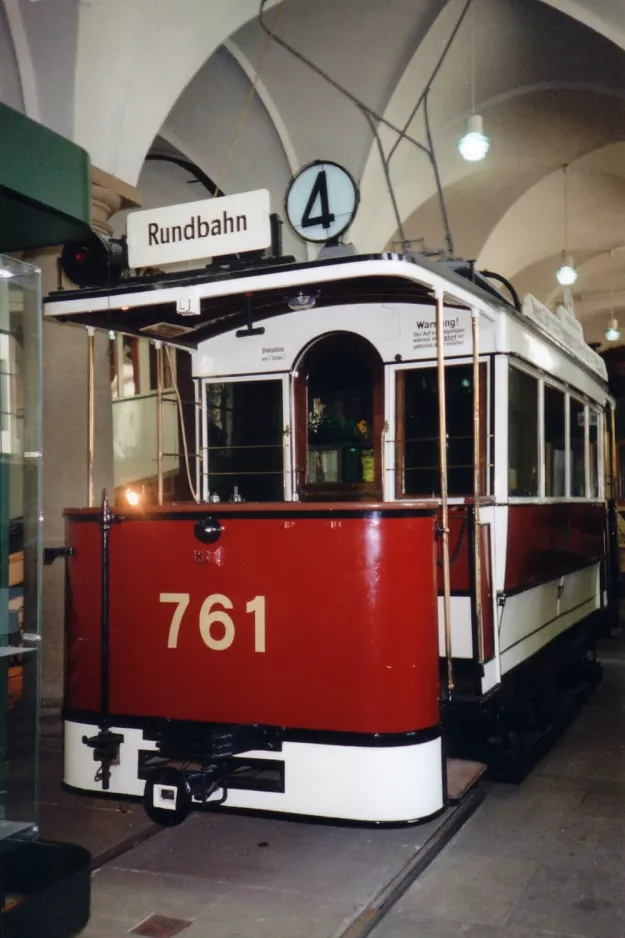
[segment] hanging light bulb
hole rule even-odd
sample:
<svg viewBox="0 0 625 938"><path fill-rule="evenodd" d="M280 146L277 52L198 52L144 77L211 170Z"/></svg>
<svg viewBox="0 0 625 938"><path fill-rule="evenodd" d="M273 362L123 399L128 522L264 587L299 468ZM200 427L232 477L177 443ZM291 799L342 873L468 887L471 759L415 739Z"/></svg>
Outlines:
<svg viewBox="0 0 625 938"><path fill-rule="evenodd" d="M562 255L561 264L556 273L556 277L559 283L564 286L569 286L575 283L578 275L574 265L572 256L563 252Z"/></svg>
<svg viewBox="0 0 625 938"><path fill-rule="evenodd" d="M564 249L561 255L561 261L560 266L556 272L556 280L563 286L570 286L576 282L578 275L574 265L572 257L568 252L568 196L567 173L568 165L562 166L563 176L564 226Z"/></svg>
<svg viewBox="0 0 625 938"><path fill-rule="evenodd" d="M620 337L620 329L615 315L614 296L614 274L615 270L614 259L614 249L610 249L610 271L611 317L604 334L607 341L617 341Z"/></svg>
<svg viewBox="0 0 625 938"><path fill-rule="evenodd" d="M483 132L483 116L476 114L475 101L475 15L474 4L472 4L469 13L470 36L469 41L470 81L470 90L471 104L466 133L460 140L458 146L461 155L466 161L475 162L482 160L486 155L490 146L490 140Z"/></svg>
<svg viewBox="0 0 625 938"><path fill-rule="evenodd" d="M612 318L609 323L608 327L606 329L604 334L607 341L617 341L620 337L620 331L617 319L616 318Z"/></svg>
<svg viewBox="0 0 625 938"><path fill-rule="evenodd" d="M467 131L459 142L458 147L463 158L468 161L473 162L482 160L486 155L490 146L490 141L483 131L483 120L481 116L476 114L471 114L468 120Z"/></svg>

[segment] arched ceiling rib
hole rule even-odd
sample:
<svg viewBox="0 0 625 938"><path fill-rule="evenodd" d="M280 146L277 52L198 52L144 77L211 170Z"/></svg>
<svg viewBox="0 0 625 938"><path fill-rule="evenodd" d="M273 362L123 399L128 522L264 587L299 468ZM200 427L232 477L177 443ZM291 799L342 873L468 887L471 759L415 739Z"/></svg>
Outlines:
<svg viewBox="0 0 625 938"><path fill-rule="evenodd" d="M141 4L122 0L97 1L81 7L74 109L74 138L90 151L94 163L132 184L136 184L146 151L186 86L218 47L258 12L258 0L181 0L145 0ZM273 7L279 0L267 0L267 8ZM107 92L110 85L115 93Z"/></svg>
<svg viewBox="0 0 625 938"><path fill-rule="evenodd" d="M622 183L625 70L625 2L621 0L474 0L476 102L493 142L487 161L478 167L462 163L456 145L469 109L469 25L465 23L431 90L430 111L439 165L459 253L476 256L524 284L533 279L533 292L546 299L553 295L552 271L560 250L557 166L571 163L571 220L571 241L584 291L595 296L587 309L596 309L605 275L598 260L610 246L625 242L621 226L625 195ZM216 178L267 42L257 20L258 0L57 0L35 3L3 0L18 61L24 110L89 148L94 164L135 184L154 136L160 133ZM360 250L380 250L393 239L397 226L370 126L355 106L275 43L266 57L248 120L231 163L227 190L269 186L278 212L292 171L315 158L337 159L361 181L362 205L349 236ZM280 17L279 33L376 111L401 125L411 110L451 32L465 0L288 0ZM392 163L392 179L408 237L424 236L431 247L442 244L440 216L430 165L414 147L402 142ZM164 175L145 170L141 180L155 187L148 200L165 197ZM415 137L425 139L420 114L409 128ZM394 134L379 128L387 151L395 141ZM267 0L266 10L271 23L279 0ZM8 72L0 62L0 97Z"/></svg>

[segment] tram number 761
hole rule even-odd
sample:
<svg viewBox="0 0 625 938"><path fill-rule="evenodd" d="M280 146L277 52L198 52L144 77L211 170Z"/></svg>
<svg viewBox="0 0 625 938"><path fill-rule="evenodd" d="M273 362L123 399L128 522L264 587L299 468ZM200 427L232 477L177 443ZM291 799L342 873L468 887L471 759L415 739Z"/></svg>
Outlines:
<svg viewBox="0 0 625 938"><path fill-rule="evenodd" d="M235 623L226 610L233 610L233 602L224 594L212 594L206 598L202 604L199 615L199 629L201 637L208 648L217 651L223 651L231 646L235 638ZM177 648L180 629L183 617L190 601L190 593L161 593L158 600L162 603L175 603L176 607L170 624L167 648ZM265 596L256 596L246 604L246 613L254 615L254 651L265 653ZM215 635L215 625L222 625L223 635L219 637Z"/></svg>

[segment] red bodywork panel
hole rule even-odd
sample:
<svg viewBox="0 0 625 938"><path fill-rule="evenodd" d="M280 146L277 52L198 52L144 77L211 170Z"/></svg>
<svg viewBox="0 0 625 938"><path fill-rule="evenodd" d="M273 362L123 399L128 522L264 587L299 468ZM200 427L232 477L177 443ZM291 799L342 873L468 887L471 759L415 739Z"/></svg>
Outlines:
<svg viewBox="0 0 625 938"><path fill-rule="evenodd" d="M282 726L290 728L369 733L401 733L435 726L439 722L435 544L433 512L405 507L290 503L283 505L170 506L143 511L125 510L110 532L110 713L118 716ZM100 604L101 534L96 510L67 512L67 543L76 552L68 561L65 711L100 712ZM194 535L194 526L201 515L219 518L223 533L214 545L203 544ZM171 618L188 595L176 637ZM217 601L201 615L203 602L218 593L232 608ZM233 626L207 617L218 611L230 615ZM162 594L178 594L179 601L161 601Z"/></svg>
<svg viewBox="0 0 625 938"><path fill-rule="evenodd" d="M508 547L505 578L505 592L512 592L530 588L568 574L600 560L605 556L606 509L604 504L582 503L558 503L542 505L511 505L508 514Z"/></svg>

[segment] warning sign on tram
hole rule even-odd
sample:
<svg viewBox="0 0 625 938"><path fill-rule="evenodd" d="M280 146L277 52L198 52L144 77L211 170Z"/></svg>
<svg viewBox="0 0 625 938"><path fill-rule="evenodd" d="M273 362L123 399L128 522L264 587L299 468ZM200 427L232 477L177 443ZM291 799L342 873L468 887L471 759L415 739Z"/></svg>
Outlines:
<svg viewBox="0 0 625 938"><path fill-rule="evenodd" d="M458 311L446 312L443 323L444 348L457 348L465 345L469 338L470 332L470 320L463 319ZM427 314L414 320L414 329L412 337L413 343L413 349L422 349L436 346L436 323L435 316Z"/></svg>
<svg viewBox="0 0 625 938"><path fill-rule="evenodd" d="M133 268L156 266L265 249L271 245L270 196L268 189L249 192L146 210L133 212L127 218L128 258L129 266Z"/></svg>

